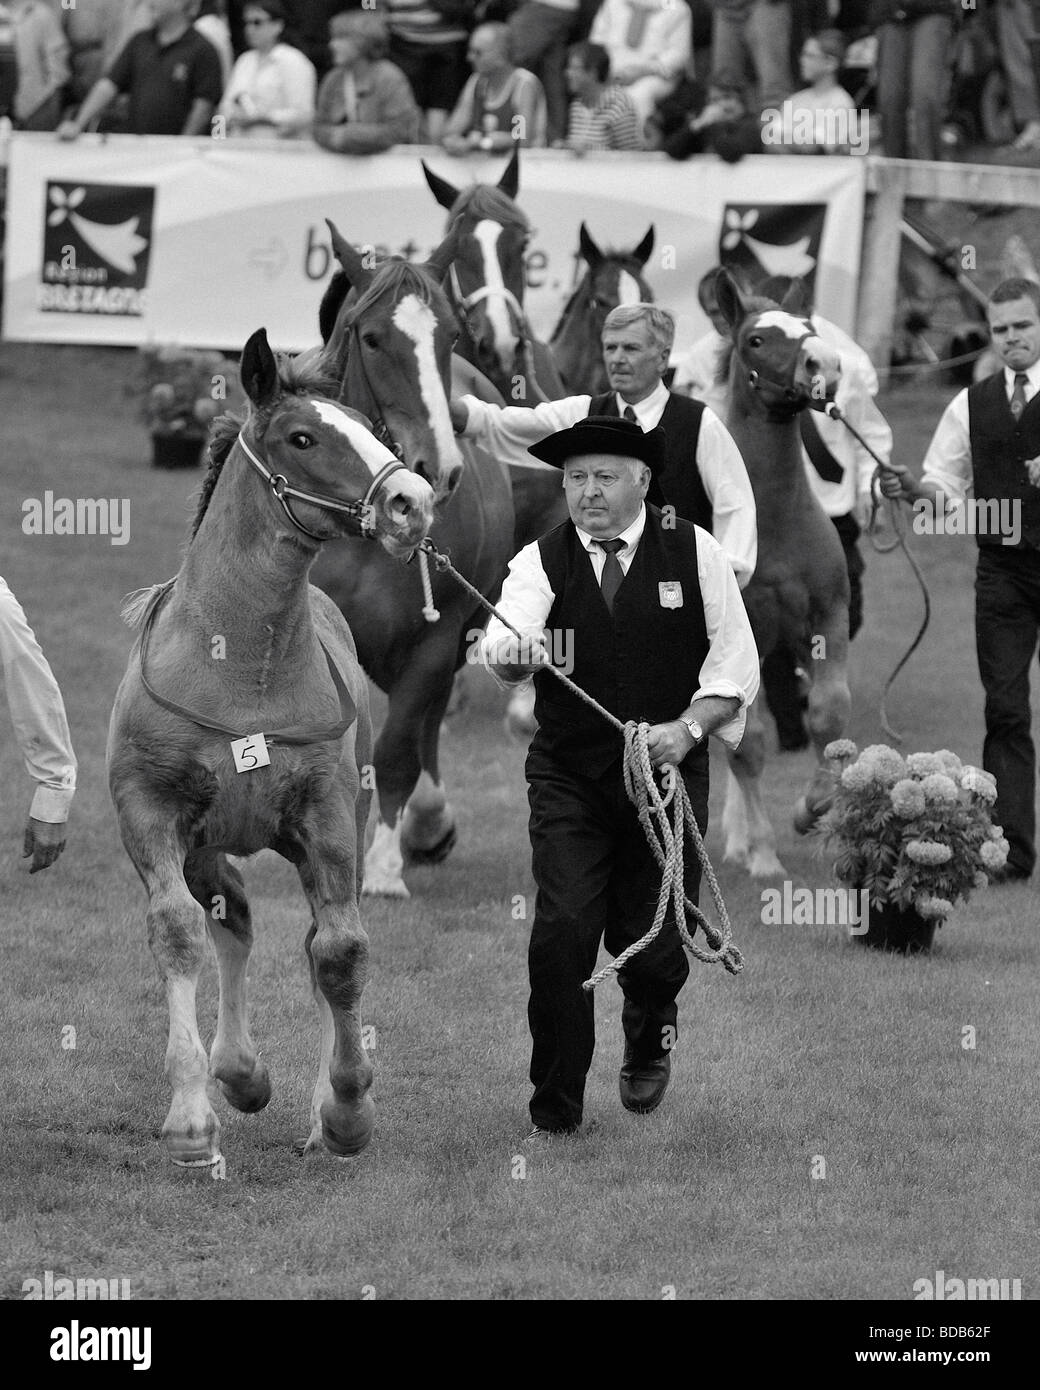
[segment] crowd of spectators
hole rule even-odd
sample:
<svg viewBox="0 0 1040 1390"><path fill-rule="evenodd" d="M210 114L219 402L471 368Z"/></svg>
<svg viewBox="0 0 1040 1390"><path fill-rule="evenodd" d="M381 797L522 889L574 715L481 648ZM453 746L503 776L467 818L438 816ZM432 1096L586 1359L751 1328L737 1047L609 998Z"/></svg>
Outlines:
<svg viewBox="0 0 1040 1390"><path fill-rule="evenodd" d="M1040 92L1036 0L835 0L97 0L67 5L61 0L0 0L0 115L19 129L74 137L87 128L143 134L202 134L313 140L328 150L362 155L408 141L439 143L452 154L550 144L575 151L657 148L678 159L709 150L730 161L752 152L843 153L862 148L846 136L857 115L870 116L870 148L894 157L941 158L959 25L976 24L992 31L1003 69L1015 151L1040 152Z"/></svg>

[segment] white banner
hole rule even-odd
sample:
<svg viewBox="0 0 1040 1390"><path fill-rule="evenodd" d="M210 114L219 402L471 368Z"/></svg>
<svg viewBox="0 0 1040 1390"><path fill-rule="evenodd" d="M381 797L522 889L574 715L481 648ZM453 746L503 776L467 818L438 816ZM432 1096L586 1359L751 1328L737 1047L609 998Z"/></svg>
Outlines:
<svg viewBox="0 0 1040 1390"><path fill-rule="evenodd" d="M459 187L473 180L497 182L503 159L452 159L436 149L401 148L368 159L329 154L306 143L89 136L67 145L50 136L17 135L10 141L3 334L11 340L112 345L167 343L236 350L262 324L276 347L297 351L317 342L317 308L332 265L325 216L353 243L422 259L443 237L446 215L428 191L418 159ZM536 333L548 338L575 283L579 223L584 219L599 246L632 249L653 224L657 241L644 271L658 301L678 313L680 349L708 328L695 298L698 279L720 257L758 272L815 275L815 301L822 314L854 332L865 168L857 158L754 156L730 166L709 155L678 164L661 155L607 155L578 159L561 152L524 152L518 201L536 229L527 259L527 305Z"/></svg>

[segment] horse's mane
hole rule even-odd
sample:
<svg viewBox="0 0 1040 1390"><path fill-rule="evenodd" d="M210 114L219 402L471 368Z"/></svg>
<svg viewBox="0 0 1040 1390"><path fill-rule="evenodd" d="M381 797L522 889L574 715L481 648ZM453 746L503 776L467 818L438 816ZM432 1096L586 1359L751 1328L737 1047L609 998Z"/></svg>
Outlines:
<svg viewBox="0 0 1040 1390"><path fill-rule="evenodd" d="M436 288L432 275L425 267L407 261L399 257L393 257L379 264L369 284L350 308L345 325L350 326L364 313L390 291L398 298L400 294L415 293L424 304L430 304Z"/></svg>
<svg viewBox="0 0 1040 1390"><path fill-rule="evenodd" d="M735 340L732 336L725 339L719 349L716 359L715 383L725 385L729 380L732 358L735 347ZM774 300L761 296L746 296L744 302L749 315L780 307Z"/></svg>
<svg viewBox="0 0 1040 1390"><path fill-rule="evenodd" d="M454 225L464 214L478 220L486 219L496 221L506 227L515 227L525 232L530 232L531 226L528 218L508 194L493 185L475 184L462 192L450 209L449 222Z"/></svg>
<svg viewBox="0 0 1040 1390"><path fill-rule="evenodd" d="M316 361L308 361L279 354L277 358L279 383L281 390L273 403L264 409L251 411L251 416L256 422L256 437L262 440L276 404L284 395L335 396L336 383ZM204 517L225 463L245 421L232 411L217 418L212 427L208 447L208 468L201 485L189 540L194 539Z"/></svg>

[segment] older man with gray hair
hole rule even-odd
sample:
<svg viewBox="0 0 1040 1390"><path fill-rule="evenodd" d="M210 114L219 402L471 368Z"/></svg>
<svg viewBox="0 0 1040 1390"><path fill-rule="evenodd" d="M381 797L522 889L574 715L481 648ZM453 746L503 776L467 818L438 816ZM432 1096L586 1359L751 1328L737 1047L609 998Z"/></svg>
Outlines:
<svg viewBox="0 0 1040 1390"><path fill-rule="evenodd" d="M638 303L612 309L604 323L602 346L610 390L601 396L579 395L527 407L498 407L468 395L452 400L452 419L458 433L474 439L513 465L530 464L527 447L590 416L618 416L637 423L644 433L661 426L664 432L664 463L651 484L649 501L669 514L701 526L719 541L741 588L750 580L757 560L756 505L744 462L729 432L717 415L700 401L670 393L663 380L674 338L676 320L668 310L654 304Z"/></svg>

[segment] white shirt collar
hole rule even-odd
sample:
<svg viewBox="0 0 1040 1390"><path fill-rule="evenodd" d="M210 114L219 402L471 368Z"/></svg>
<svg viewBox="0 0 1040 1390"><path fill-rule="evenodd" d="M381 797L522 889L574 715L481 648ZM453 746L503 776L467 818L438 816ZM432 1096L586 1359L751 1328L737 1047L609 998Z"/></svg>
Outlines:
<svg viewBox="0 0 1040 1390"><path fill-rule="evenodd" d="M669 398L669 392L662 379L652 393L638 403L632 404L625 401L619 393L614 394L619 415L624 416L625 408L632 408L641 427L645 433L658 425Z"/></svg>
<svg viewBox="0 0 1040 1390"><path fill-rule="evenodd" d="M1040 359L1023 373L1028 379L1027 396L1031 399L1040 389ZM1013 391L1016 371L1008 366L1004 366L1004 373L1006 390L1010 400Z"/></svg>
<svg viewBox="0 0 1040 1390"><path fill-rule="evenodd" d="M634 549L641 538L645 526L646 516L645 504L641 504L639 513L633 522L621 532L617 533L617 537L625 542L623 549L618 552L619 557L627 557ZM580 540L586 551L598 550L598 539L575 524L575 529Z"/></svg>

